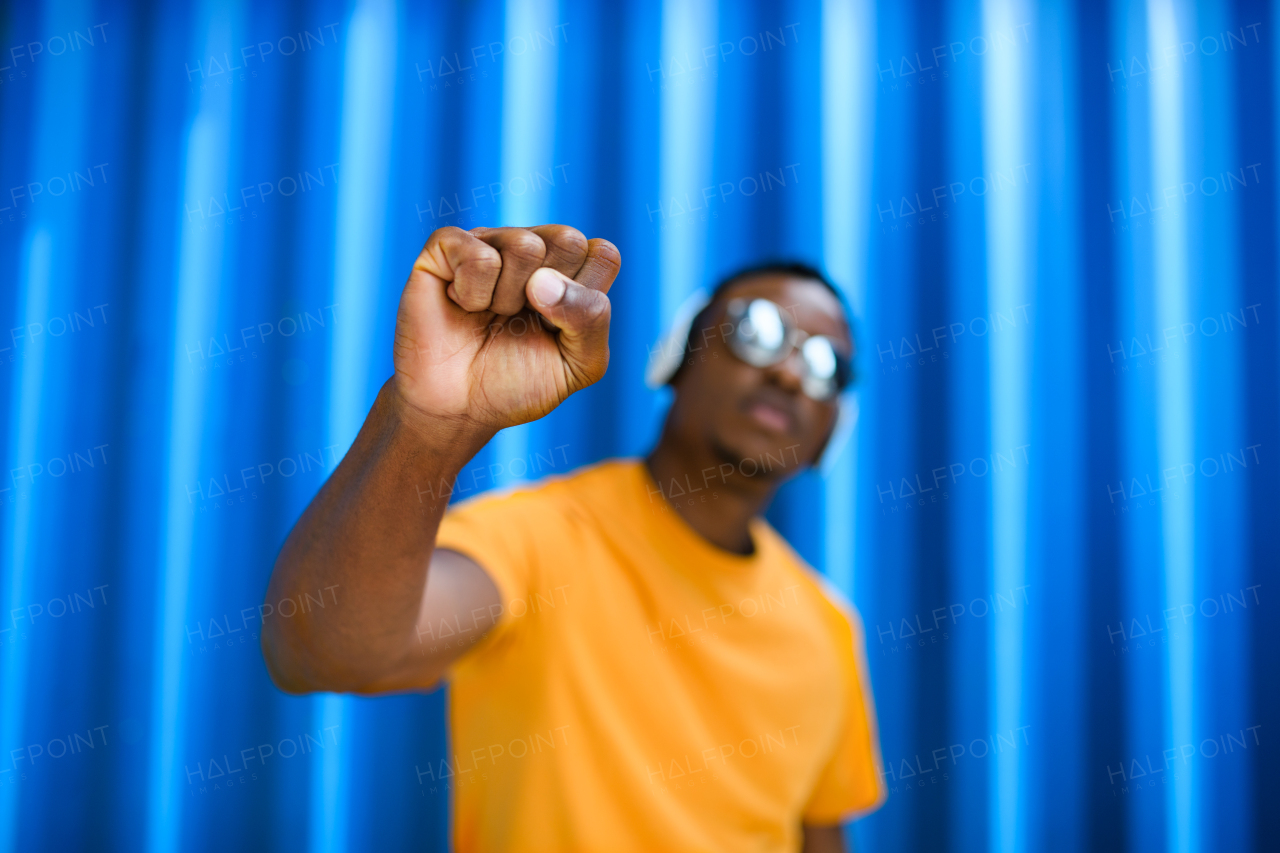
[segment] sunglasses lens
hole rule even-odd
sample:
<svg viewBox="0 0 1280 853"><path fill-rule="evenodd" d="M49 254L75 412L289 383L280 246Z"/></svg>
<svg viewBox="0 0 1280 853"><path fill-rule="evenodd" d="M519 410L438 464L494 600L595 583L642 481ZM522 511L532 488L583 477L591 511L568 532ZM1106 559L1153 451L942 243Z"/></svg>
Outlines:
<svg viewBox="0 0 1280 853"><path fill-rule="evenodd" d="M834 379L837 369L837 360L835 350L828 338L821 336L807 338L802 348L802 352L809 374L815 378Z"/></svg>
<svg viewBox="0 0 1280 853"><path fill-rule="evenodd" d="M731 316L740 317L733 332L728 339L734 353L748 363L760 367L776 364L784 357L787 345L787 328L778 306L765 299L756 299L744 305L741 300L733 300L729 306Z"/></svg>
<svg viewBox="0 0 1280 853"><path fill-rule="evenodd" d="M756 299L748 307L745 327L749 326L752 331L755 345L763 349L779 351L786 340L786 329L777 306L766 300Z"/></svg>
<svg viewBox="0 0 1280 853"><path fill-rule="evenodd" d="M806 370L802 385L805 394L813 399L826 400L835 395L839 389L838 374L839 361L836 352L830 340L823 336L815 336L807 339L802 346L802 355Z"/></svg>

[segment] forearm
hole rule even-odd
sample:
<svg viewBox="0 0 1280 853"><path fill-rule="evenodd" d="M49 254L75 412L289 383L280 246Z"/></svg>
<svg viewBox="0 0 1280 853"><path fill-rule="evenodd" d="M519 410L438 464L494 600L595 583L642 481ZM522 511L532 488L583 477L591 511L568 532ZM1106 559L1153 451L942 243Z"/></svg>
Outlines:
<svg viewBox="0 0 1280 853"><path fill-rule="evenodd" d="M448 500L438 490L440 482L450 483L493 433L464 421L428 420L398 398L393 380L384 386L351 449L307 509L282 547L270 582L268 601L279 601L311 590L334 588L334 601L325 608L300 609L291 618L268 617L262 633L263 651L273 678L282 688L292 691L361 689L404 667L413 647L414 630L438 527ZM421 493L430 491L435 496L425 501Z"/></svg>

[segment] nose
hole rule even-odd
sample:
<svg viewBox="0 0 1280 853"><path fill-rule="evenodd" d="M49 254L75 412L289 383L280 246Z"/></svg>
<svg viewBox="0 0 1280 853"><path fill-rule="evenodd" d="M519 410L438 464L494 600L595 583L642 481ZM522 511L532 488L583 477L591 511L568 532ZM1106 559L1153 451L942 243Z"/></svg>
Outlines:
<svg viewBox="0 0 1280 853"><path fill-rule="evenodd" d="M765 374L773 384L790 393L797 394L801 392L803 379L803 361L798 348L793 348L787 357L777 364L764 368Z"/></svg>

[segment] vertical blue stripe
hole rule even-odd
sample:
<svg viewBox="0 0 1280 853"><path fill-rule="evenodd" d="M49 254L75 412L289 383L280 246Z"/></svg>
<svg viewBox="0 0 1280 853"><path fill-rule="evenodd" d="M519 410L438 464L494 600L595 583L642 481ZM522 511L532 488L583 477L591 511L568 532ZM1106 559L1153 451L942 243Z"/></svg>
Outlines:
<svg viewBox="0 0 1280 853"><path fill-rule="evenodd" d="M3 516L4 542L9 543L4 554L3 620L11 623L5 632L18 632L20 624L13 611L25 607L32 598L30 578L36 509L36 497L29 492L24 500L6 501ZM10 459L28 467L37 459L46 340L30 341L13 394L14 417L8 438ZM28 679L30 673L29 642L15 642L11 635L4 644L0 704L0 744L24 744ZM24 255L19 319L25 331L48 316L53 240L49 232L41 229L30 234ZM6 778L0 788L0 850L9 853L16 850L20 787ZM13 491L17 492L19 480L6 470ZM16 761L12 772L19 773Z"/></svg>
<svg viewBox="0 0 1280 853"><path fill-rule="evenodd" d="M380 281L389 273L384 266L384 239L387 220L387 191L390 178L395 76L397 11L393 0L360 0L350 19L344 61L334 283L335 318L330 366L329 442L340 443L344 454L359 431L373 392L373 339ZM404 272L397 266L393 278Z"/></svg>
<svg viewBox="0 0 1280 853"><path fill-rule="evenodd" d="M168 433L165 522L155 636L147 842L150 853L168 853L181 847L183 761L188 715L185 705L184 641L191 567L195 545L195 524L184 493L174 485L199 481L205 405L210 393L206 375L182 369L181 346L201 338L210 317L216 316L223 273L224 231L203 229L189 217L183 217L178 258ZM185 199L216 198L229 189L228 170L233 105L232 92L226 87L202 90L193 104L194 112L186 135L183 194L174 201L174 217L181 216ZM207 1L198 12L192 42L203 55L212 55L233 38L238 9Z"/></svg>
<svg viewBox="0 0 1280 853"><path fill-rule="evenodd" d="M547 42L558 38L559 8L556 0L506 0L504 40L507 52L503 67L501 172L506 188L502 196L498 224L504 226L529 227L552 221L551 196L539 175L549 175L552 185L557 177L554 172L556 141L557 46ZM497 486L526 479L511 472L513 460L528 459L534 424L523 424L500 431L493 441L497 464L501 466Z"/></svg>
<svg viewBox="0 0 1280 853"><path fill-rule="evenodd" d="M544 189L539 175L556 177L553 171L556 138L557 46L547 42L552 38L560 38L554 27L561 24L557 0L506 0L504 35L507 51L503 66L501 171L507 187L501 198L499 225L526 227L545 223L551 213L550 194Z"/></svg>
<svg viewBox="0 0 1280 853"><path fill-rule="evenodd" d="M823 256L827 272L845 292L856 318L861 316L865 301L867 224L865 198L870 186L869 175L874 120L873 97L865 56L873 49L874 8L862 0L825 0L822 10L822 54ZM855 433L832 465L824 483L824 559L826 571L836 585L852 598L854 587L854 571L857 464L857 437ZM858 359L866 362L865 352Z"/></svg>
<svg viewBox="0 0 1280 853"><path fill-rule="evenodd" d="M81 232L78 224L66 209L37 205L32 186L17 186L17 193L27 192L31 221L20 233L20 265L13 290L16 299L15 328L4 329L7 346L23 357L17 366L3 365L17 374L9 394L10 417L4 447L7 456L0 513L0 635L0 745L5 750L27 742L30 728L32 661L34 626L30 612L13 612L37 601L37 569L48 562L48 543L41 543L42 521L62 516L57 507L46 503L48 477L37 489L35 467L46 460L60 411L53 410L49 400L69 395L58 387L67 384L68 376L54 372L47 350L50 335L43 332L58 285L75 279L79 273L69 259ZM45 69L40 73L32 135L36 145L30 162L34 174L56 174L66 161L83 156L88 67L75 61ZM18 847L23 784L14 784L14 775L25 775L21 764L6 751L12 771L0 777L0 851L8 853ZM82 2L58 2L33 17L42 29L56 29L87 14ZM20 209L10 187L2 207ZM12 47L5 65L15 65ZM13 74L9 71L5 78L12 91ZM5 225L14 224L11 212Z"/></svg>
<svg viewBox="0 0 1280 853"><path fill-rule="evenodd" d="M992 469L992 594L1001 596L1026 585L1027 457L1017 458L1028 443L1028 380L1031 351L1028 326L1014 313L1030 301L1026 284L1033 272L1025 252L1033 243L1028 223L1030 187L1020 173L1028 168L1026 93L1023 86L1031 76L1025 53L1016 44L1017 29L1028 22L1030 10L1017 0L984 0L983 11L984 31L993 35L984 59L983 127L985 169L993 175L986 200L988 290L987 307L992 317L989 341ZM999 735L1022 727L1024 610L1013 606L991 620L991 730ZM1006 748L995 757L991 797L991 849L1000 853L1016 853L1027 846L1021 811L1021 763L1023 752ZM998 41L1006 33L1014 36L1012 45ZM1011 456L1011 466L999 461Z"/></svg>
<svg viewBox="0 0 1280 853"><path fill-rule="evenodd" d="M717 42L718 9L714 0L663 0L661 62L665 64L660 105L660 202L672 217L671 209L689 210L700 189L710 183L714 141L717 76L697 72L707 64L702 49ZM660 318L665 329L686 297L704 283L709 226L691 213L659 235Z"/></svg>
<svg viewBox="0 0 1280 853"><path fill-rule="evenodd" d="M1161 472L1178 466L1195 458L1194 425L1189 349L1185 347L1168 350L1157 366L1156 395L1157 417L1155 443ZM1181 186L1187 174L1184 152L1183 70L1180 62L1166 62L1161 72L1150 75L1151 186L1157 191L1170 186ZM1187 217L1185 207L1155 218L1151 257L1155 324L1158 329L1177 328L1194 314L1188 294L1187 247ZM1161 514L1165 607L1175 607L1195 599L1194 482L1187 482L1187 492L1178 500L1164 501ZM1194 685L1193 674L1195 623L1189 623L1183 631L1170 633L1166 655L1165 742L1179 745L1193 742ZM1173 776L1165 790L1168 849L1174 853L1188 853L1201 849L1196 837L1198 800L1195 795L1199 766L1191 763ZM1158 58L1167 46L1183 42L1173 0L1147 0L1149 55Z"/></svg>
<svg viewBox="0 0 1280 853"><path fill-rule="evenodd" d="M398 12L394 0L360 0L348 22L343 71L341 133L333 296L336 307L329 367L329 406L326 444L340 447L343 455L355 438L378 388L373 374L376 314L381 303L379 283L388 275L384 261L388 190L390 178ZM322 694L313 700L313 729L337 728L337 748L319 751L311 778L310 853L332 853L347 849L349 820L349 749L353 735L350 697Z"/></svg>

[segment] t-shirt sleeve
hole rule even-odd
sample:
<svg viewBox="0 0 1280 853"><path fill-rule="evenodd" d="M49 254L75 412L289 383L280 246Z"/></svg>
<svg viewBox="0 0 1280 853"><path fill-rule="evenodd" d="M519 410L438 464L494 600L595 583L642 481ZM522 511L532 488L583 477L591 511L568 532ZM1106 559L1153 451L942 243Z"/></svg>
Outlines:
<svg viewBox="0 0 1280 853"><path fill-rule="evenodd" d="M497 625L485 639L491 641L509 632L529 600L530 591L543 588L540 578L547 562L541 553L549 542L555 542L564 519L555 501L548 498L544 489L531 489L496 495L485 495L458 504L448 510L437 532L436 547L456 551L469 557L481 566L493 581L499 592L502 609Z"/></svg>
<svg viewBox="0 0 1280 853"><path fill-rule="evenodd" d="M887 791L884 785L877 723L866 663L863 629L860 618L852 608L841 607L844 617L838 639L842 646L847 692L844 724L833 751L820 776L803 814L804 821L816 825L833 824L854 819L878 808L885 800Z"/></svg>

